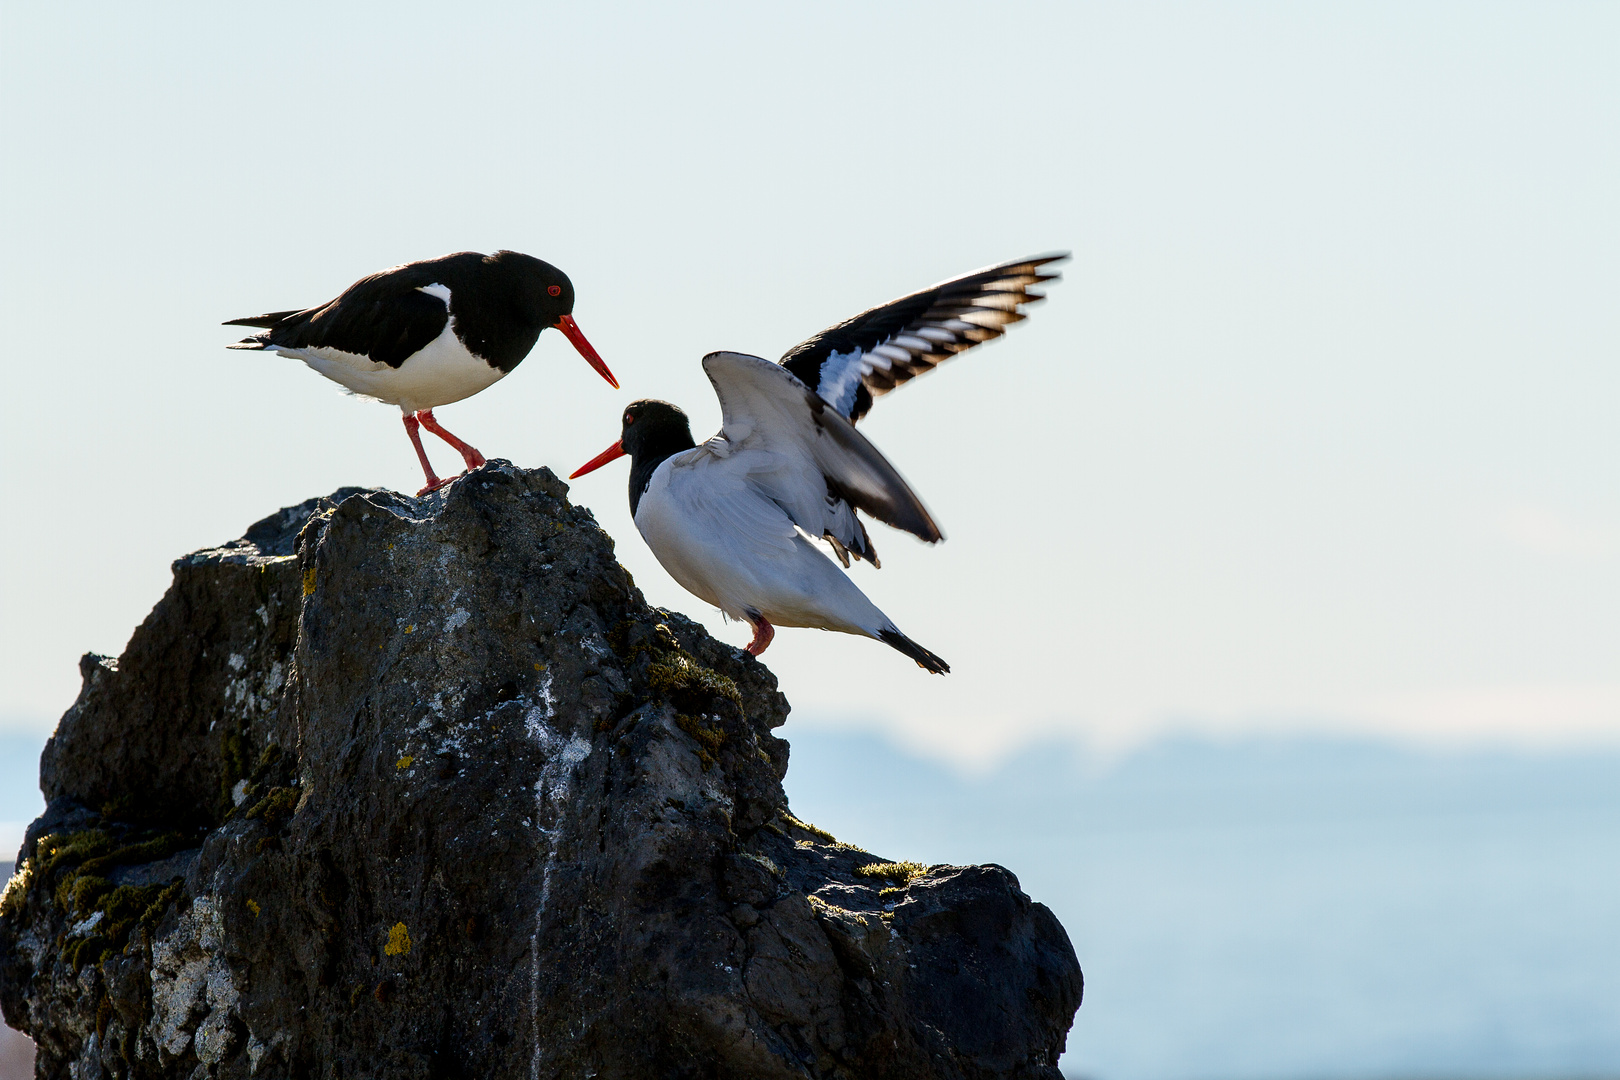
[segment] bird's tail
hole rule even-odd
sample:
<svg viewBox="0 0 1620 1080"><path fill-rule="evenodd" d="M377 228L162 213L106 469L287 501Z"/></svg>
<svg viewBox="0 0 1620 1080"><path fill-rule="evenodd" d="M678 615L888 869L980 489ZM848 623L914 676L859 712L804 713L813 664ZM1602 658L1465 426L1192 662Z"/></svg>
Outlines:
<svg viewBox="0 0 1620 1080"><path fill-rule="evenodd" d="M267 329L272 329L285 319L300 313L298 309L246 317L225 321L220 325L237 326L246 326Z"/></svg>
<svg viewBox="0 0 1620 1080"><path fill-rule="evenodd" d="M897 630L892 628L879 631L877 638L912 659L921 667L933 674L944 674L950 671L948 663L935 654L919 645Z"/></svg>
<svg viewBox="0 0 1620 1080"><path fill-rule="evenodd" d="M282 311L225 321L222 325L231 326L244 326L260 328L268 332L247 337L226 347L231 349L254 350L265 350L271 348L270 333L286 319L300 313L299 311Z"/></svg>

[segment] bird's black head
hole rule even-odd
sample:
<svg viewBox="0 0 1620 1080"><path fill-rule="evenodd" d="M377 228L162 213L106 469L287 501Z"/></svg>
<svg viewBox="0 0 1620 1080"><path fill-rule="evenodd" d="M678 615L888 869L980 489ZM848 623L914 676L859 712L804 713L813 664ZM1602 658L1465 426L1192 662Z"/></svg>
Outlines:
<svg viewBox="0 0 1620 1080"><path fill-rule="evenodd" d="M576 479L622 456L631 456L631 470L629 491L632 516L637 512L641 496L646 490L657 467L670 456L695 447L687 415L674 404L654 399L642 399L627 406L621 417L621 437L613 445L570 475L569 479Z"/></svg>
<svg viewBox="0 0 1620 1080"><path fill-rule="evenodd" d="M529 319L536 335L547 326L560 330L594 369L616 389L619 385L605 363L586 339L572 317L575 299L574 288L568 276L555 266L528 255L502 249L484 258L485 263L500 270L516 287L515 307Z"/></svg>
<svg viewBox="0 0 1620 1080"><path fill-rule="evenodd" d="M536 314L545 326L555 325L563 316L572 315L575 299L574 287L568 276L558 268L544 261L525 254L508 250L501 250L484 257L484 262L491 267L499 270L515 284L523 305Z"/></svg>
<svg viewBox="0 0 1620 1080"><path fill-rule="evenodd" d="M654 399L642 399L627 406L623 412L620 444L633 463L650 458L660 462L673 454L692 448L695 444L690 431L689 419L682 409L668 402Z"/></svg>

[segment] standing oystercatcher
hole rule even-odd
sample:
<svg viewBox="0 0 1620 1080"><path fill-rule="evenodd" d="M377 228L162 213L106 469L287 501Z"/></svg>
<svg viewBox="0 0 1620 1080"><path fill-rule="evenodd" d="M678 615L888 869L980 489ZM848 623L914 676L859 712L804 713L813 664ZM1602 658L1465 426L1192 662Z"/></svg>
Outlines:
<svg viewBox="0 0 1620 1080"><path fill-rule="evenodd" d="M431 410L476 394L507 375L527 356L545 327L561 329L588 363L617 389L617 381L572 319L575 289L560 269L527 255L503 250L490 255L462 252L393 267L359 280L335 299L321 306L230 320L223 324L265 328L228 348L271 351L296 358L353 393L401 407L405 425L427 478L421 496L450 482L436 476L421 443L418 428L423 426L457 449L469 470L484 464L483 454L439 425Z"/></svg>
<svg viewBox="0 0 1620 1080"><path fill-rule="evenodd" d="M770 644L776 626L815 627L871 637L890 645L933 673L948 673L948 663L904 635L814 543L825 538L846 569L851 556L880 565L857 510L932 544L943 536L918 496L888 461L854 426L878 396L958 353L1001 335L1007 325L1025 318L1019 308L1043 298L1029 287L1058 278L1039 269L1068 256L1057 254L1010 262L959 277L885 304L830 328L789 351L779 364L739 353L711 352L702 363L723 407L722 431L698 447L685 412L668 402L639 400L624 410L620 440L569 476L574 480L627 453L631 459L629 499L635 525L662 565L684 588L755 629L747 650L757 657Z"/></svg>

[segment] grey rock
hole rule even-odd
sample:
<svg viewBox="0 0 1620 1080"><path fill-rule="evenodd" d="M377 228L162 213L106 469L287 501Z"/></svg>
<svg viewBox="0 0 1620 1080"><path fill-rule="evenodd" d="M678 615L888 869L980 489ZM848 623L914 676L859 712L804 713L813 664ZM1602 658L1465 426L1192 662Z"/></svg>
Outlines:
<svg viewBox="0 0 1620 1080"><path fill-rule="evenodd" d="M1040 1078L1051 1080L1082 990L1080 970L1062 926L1001 867L897 867L793 819L781 787L790 748L773 734L789 710L768 669L676 613L649 608L613 556L612 542L551 473L494 462L424 500L351 488L277 512L235 542L178 559L172 586L117 659L85 657L83 688L41 758L47 812L29 828L22 866L0 902L0 1003L7 1021L39 1042L39 1077L707 1077Z"/></svg>

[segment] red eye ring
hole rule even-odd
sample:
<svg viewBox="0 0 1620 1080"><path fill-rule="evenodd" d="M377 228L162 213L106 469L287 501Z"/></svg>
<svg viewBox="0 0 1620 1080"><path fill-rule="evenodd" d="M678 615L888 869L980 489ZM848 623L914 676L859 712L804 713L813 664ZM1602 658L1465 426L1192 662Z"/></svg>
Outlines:
<svg viewBox="0 0 1620 1080"><path fill-rule="evenodd" d="M549 286L547 290L549 295L553 297L560 296L562 290L560 285L553 284Z"/></svg>
<svg viewBox="0 0 1620 1080"><path fill-rule="evenodd" d="M624 425L628 426L634 423L635 419L634 415L627 412L624 416L623 421Z"/></svg>

